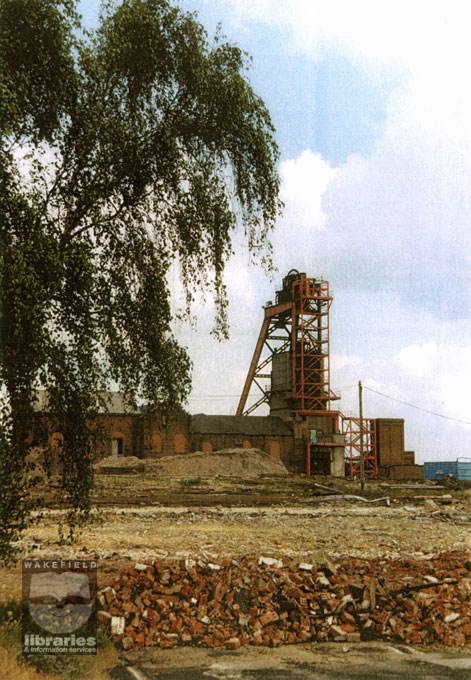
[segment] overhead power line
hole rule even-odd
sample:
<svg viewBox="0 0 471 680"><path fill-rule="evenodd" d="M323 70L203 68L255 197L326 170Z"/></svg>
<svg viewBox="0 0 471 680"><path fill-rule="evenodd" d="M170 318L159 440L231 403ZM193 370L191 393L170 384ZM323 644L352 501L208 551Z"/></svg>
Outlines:
<svg viewBox="0 0 471 680"><path fill-rule="evenodd" d="M390 396L368 387L363 384L363 388L368 390L383 397L405 405L410 407L427 413L441 418L467 425L471 425L471 421L466 421L451 417L423 408L405 401Z"/></svg>
<svg viewBox="0 0 471 680"><path fill-rule="evenodd" d="M202 400L219 399L226 398L233 399L240 398L240 393L236 394L212 395L193 395L188 398L191 399L198 400ZM259 395L256 394L252 394L248 396L255 398Z"/></svg>
<svg viewBox="0 0 471 680"><path fill-rule="evenodd" d="M471 425L471 421L467 421L455 418L439 413L433 411L396 398L373 389L363 384L363 388L369 391L385 398L432 415L455 422L468 425ZM195 395L188 397L191 400L232 399L240 397L240 394L221 394L215 395ZM341 388L337 388L337 391L343 391L351 389L357 389L357 385ZM253 394L248 396L255 397L259 395Z"/></svg>

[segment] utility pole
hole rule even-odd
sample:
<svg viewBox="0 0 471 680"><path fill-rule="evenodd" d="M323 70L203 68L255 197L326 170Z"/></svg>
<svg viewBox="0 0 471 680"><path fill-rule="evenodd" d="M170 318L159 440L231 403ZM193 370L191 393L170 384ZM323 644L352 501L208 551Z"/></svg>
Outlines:
<svg viewBox="0 0 471 680"><path fill-rule="evenodd" d="M363 444L363 414L362 391L362 384L359 380L359 401L360 439L360 471L361 487L361 491L364 491L365 479L364 459Z"/></svg>

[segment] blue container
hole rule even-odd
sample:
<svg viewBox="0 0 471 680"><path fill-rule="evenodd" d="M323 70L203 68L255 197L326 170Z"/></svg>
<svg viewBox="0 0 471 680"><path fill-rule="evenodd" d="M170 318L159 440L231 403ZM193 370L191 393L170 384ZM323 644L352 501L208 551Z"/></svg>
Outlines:
<svg viewBox="0 0 471 680"><path fill-rule="evenodd" d="M460 480L471 481L471 459L467 458L460 458L454 461L428 462L424 462L424 479L443 479L450 474Z"/></svg>
<svg viewBox="0 0 471 680"><path fill-rule="evenodd" d="M457 473L457 461L447 461L443 462L424 462L424 479L444 479L449 473L456 477Z"/></svg>
<svg viewBox="0 0 471 680"><path fill-rule="evenodd" d="M471 481L471 461L469 458L465 459L460 457L457 461L457 479L465 481Z"/></svg>

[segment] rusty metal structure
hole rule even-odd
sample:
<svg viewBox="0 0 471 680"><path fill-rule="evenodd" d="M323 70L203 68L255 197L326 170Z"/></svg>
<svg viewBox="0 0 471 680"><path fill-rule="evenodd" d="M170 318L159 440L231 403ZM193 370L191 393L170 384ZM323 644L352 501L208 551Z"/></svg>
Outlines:
<svg viewBox="0 0 471 680"><path fill-rule="evenodd" d="M331 403L338 399L330 387L330 311L332 300L328 282L322 279L310 278L296 270L291 270L283 280L281 290L277 291L275 304L271 300L265 305L263 322L236 412L236 416L247 416L265 403L269 406L270 414L291 422L298 438L303 441L307 474L316 473L339 474L339 466L352 476L360 476L360 422L358 418L347 418L340 411L332 409ZM375 420L363 419L363 443L365 476L376 477L378 473ZM253 385L261 392L259 398L247 407L247 401Z"/></svg>
<svg viewBox="0 0 471 680"><path fill-rule="evenodd" d="M237 410L236 415L248 415L264 403L268 404L272 413L283 411L285 416L307 415L330 411L330 402L338 398L330 389L330 360L329 343L330 339L329 312L332 301L328 282L308 277L304 274L292 269L283 280L282 290L276 292L276 303L268 302L264 309L264 319ZM253 384L262 392L258 400L246 409L247 399ZM268 350L268 355L262 359L263 349ZM270 380L269 386L265 384L264 380Z"/></svg>
<svg viewBox="0 0 471 680"><path fill-rule="evenodd" d="M347 446L346 449L346 463L351 477L360 477L361 471L360 440L361 434L363 439L363 456L365 477L373 478L377 478L378 474L377 440L376 431L376 420L369 418L363 418L360 426L360 419L354 417L342 418L342 430L346 437Z"/></svg>

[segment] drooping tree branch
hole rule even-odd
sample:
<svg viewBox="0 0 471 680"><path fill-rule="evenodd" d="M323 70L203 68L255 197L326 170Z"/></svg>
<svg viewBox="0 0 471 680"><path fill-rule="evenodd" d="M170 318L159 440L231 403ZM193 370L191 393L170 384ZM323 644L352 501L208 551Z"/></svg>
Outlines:
<svg viewBox="0 0 471 680"><path fill-rule="evenodd" d="M73 0L2 0L0 7L0 169L1 378L5 407L0 413L0 480L8 491L0 499L0 556L9 556L15 532L27 522L25 464L34 418L34 389L39 385L48 391L48 418L63 428L62 481L64 504L71 509L71 524L88 515L92 467L93 424L101 407L100 394L116 381L131 404L140 397L169 415L179 410L189 393L191 361L173 334L167 275L171 264L178 259L189 303L195 288L214 290L217 308L215 324L221 335L227 334L224 268L232 250L232 237L238 227L246 232L249 248L270 266L269 235L280 210L277 148L269 113L249 83L247 55L218 34L212 44L196 18L165 0L105 0L97 30L81 33ZM28 179L23 176L11 143L20 138L29 153Z"/></svg>

